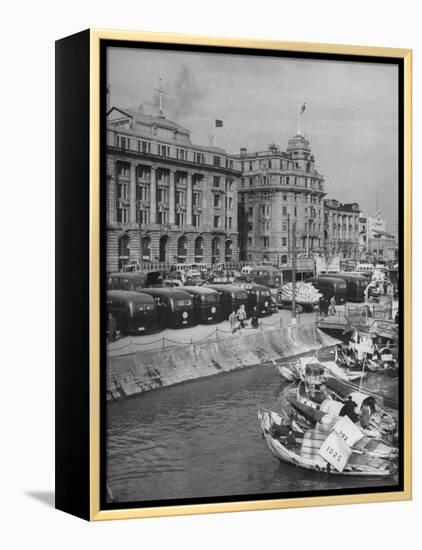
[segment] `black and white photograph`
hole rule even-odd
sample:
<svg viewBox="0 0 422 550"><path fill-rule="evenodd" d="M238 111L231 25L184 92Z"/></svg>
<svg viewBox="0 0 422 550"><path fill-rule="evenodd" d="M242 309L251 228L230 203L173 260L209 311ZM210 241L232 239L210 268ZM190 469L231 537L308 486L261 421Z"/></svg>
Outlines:
<svg viewBox="0 0 422 550"><path fill-rule="evenodd" d="M108 43L105 53L102 123L104 252L103 256L104 304L102 321L105 459L103 465L105 507L271 499L400 490L403 486L401 306L401 151L400 68L390 59L347 59L283 52L236 51Z"/></svg>

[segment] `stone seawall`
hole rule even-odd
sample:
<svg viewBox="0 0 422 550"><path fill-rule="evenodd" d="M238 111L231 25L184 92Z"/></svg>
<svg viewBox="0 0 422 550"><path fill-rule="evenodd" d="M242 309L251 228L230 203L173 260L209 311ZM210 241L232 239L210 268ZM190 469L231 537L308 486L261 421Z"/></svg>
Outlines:
<svg viewBox="0 0 422 550"><path fill-rule="evenodd" d="M184 345L162 350L147 351L124 356L107 357L107 400L119 400L148 391L188 381L215 375L241 368L254 366L278 359L291 357L334 344L338 341L319 330L314 323L310 324L291 326L258 332L245 331L242 335L237 334L219 341L206 341L200 344Z"/></svg>

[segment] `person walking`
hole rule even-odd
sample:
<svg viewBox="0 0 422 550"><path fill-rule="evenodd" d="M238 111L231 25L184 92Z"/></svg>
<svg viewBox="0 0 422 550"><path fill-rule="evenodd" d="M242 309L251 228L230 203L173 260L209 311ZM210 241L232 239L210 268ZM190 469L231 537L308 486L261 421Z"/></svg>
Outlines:
<svg viewBox="0 0 422 550"><path fill-rule="evenodd" d="M321 316L322 318L327 317L329 308L329 300L325 296L320 299L319 305Z"/></svg>
<svg viewBox="0 0 422 550"><path fill-rule="evenodd" d="M257 329L259 325L258 318L258 311L256 306L254 306L253 309L251 317L251 327Z"/></svg>
<svg viewBox="0 0 422 550"><path fill-rule="evenodd" d="M330 313L331 315L335 315L336 313L336 302L334 294L331 298L330 303Z"/></svg>
<svg viewBox="0 0 422 550"><path fill-rule="evenodd" d="M245 308L244 304L241 304L237 312L237 319L239 322L239 329L245 328L246 314Z"/></svg>
<svg viewBox="0 0 422 550"><path fill-rule="evenodd" d="M235 310L233 310L229 317L229 321L232 333L234 333L236 330L237 315Z"/></svg>

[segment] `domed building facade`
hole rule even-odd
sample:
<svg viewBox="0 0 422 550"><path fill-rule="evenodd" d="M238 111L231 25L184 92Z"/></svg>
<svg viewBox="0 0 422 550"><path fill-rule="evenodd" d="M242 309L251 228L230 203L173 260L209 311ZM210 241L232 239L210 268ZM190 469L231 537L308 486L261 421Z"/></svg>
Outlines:
<svg viewBox="0 0 422 550"><path fill-rule="evenodd" d="M266 262L281 265L286 264L293 246L293 225L295 224L296 252L305 255L322 252L324 247L323 209L324 187L324 179L315 166L315 159L308 140L302 134L297 134L288 141L287 151L281 151L276 144L271 144L266 150L255 152L248 152L244 147L237 156L242 174L238 190L239 212L239 243L241 260L254 263Z"/></svg>

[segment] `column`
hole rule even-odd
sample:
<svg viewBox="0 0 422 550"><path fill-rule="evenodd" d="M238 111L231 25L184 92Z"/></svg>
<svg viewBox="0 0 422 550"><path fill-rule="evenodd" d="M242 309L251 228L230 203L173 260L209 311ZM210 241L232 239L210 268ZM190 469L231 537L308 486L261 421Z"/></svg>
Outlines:
<svg viewBox="0 0 422 550"><path fill-rule="evenodd" d="M136 179L137 165L132 163L130 171L130 178L129 201L129 224L133 224L137 222L136 215L136 187L137 183Z"/></svg>
<svg viewBox="0 0 422 550"><path fill-rule="evenodd" d="M186 225L191 226L192 224L192 172L188 170L187 179L187 198Z"/></svg>
<svg viewBox="0 0 422 550"><path fill-rule="evenodd" d="M155 225L156 221L156 209L157 211L156 204L156 168L155 166L151 166L150 187L150 223Z"/></svg>
<svg viewBox="0 0 422 550"><path fill-rule="evenodd" d="M204 174L202 181L201 187L202 197L202 212L201 216L202 220L202 226L212 226L212 205L209 201L211 200L211 192L210 194L211 185L210 178L213 177L208 174Z"/></svg>
<svg viewBox="0 0 422 550"><path fill-rule="evenodd" d="M175 221L175 170L171 169L170 171L169 190L169 223L174 225Z"/></svg>
<svg viewBox="0 0 422 550"><path fill-rule="evenodd" d="M116 193L117 171L117 163L112 158L108 158L107 161L107 219L107 223L112 224L116 223Z"/></svg>

